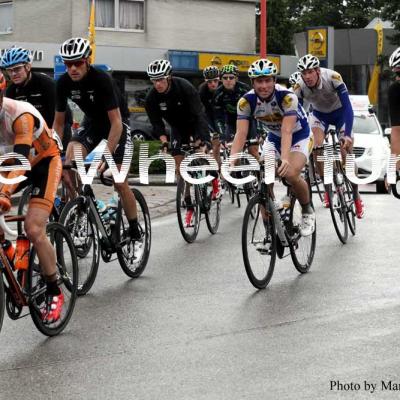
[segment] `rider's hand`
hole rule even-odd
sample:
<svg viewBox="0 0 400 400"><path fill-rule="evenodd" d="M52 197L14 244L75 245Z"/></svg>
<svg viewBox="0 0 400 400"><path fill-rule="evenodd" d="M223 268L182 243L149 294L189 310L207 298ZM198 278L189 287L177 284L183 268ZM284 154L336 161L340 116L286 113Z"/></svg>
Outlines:
<svg viewBox="0 0 400 400"><path fill-rule="evenodd" d="M99 174L103 173L106 169L107 168L107 164L103 159L99 164L98 168L97 169L97 170Z"/></svg>
<svg viewBox="0 0 400 400"><path fill-rule="evenodd" d="M0 212L3 213L7 213L11 208L11 204L10 197L9 195L4 193L0 193Z"/></svg>
<svg viewBox="0 0 400 400"><path fill-rule="evenodd" d="M340 139L341 147L343 150L348 151L351 149L353 142L352 138L348 136L344 136Z"/></svg>
<svg viewBox="0 0 400 400"><path fill-rule="evenodd" d="M285 159L281 159L281 164L277 171L279 176L281 177L285 177L289 169L290 163L289 165L289 161Z"/></svg>

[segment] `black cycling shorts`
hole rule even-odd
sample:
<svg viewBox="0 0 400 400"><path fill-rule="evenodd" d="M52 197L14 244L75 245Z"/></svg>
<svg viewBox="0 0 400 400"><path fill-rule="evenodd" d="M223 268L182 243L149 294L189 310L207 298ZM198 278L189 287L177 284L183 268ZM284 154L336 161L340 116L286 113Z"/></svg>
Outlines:
<svg viewBox="0 0 400 400"><path fill-rule="evenodd" d="M89 122L90 121L85 120L83 125L75 131L71 139L71 143L73 141L81 143L85 148L87 150L88 154L95 149L95 147L104 139L108 139L109 131L105 132L104 130L99 129ZM130 128L127 124L123 123L123 131L120 140L116 149L113 154L114 159L116 164L122 164L123 159L126 145L132 142Z"/></svg>

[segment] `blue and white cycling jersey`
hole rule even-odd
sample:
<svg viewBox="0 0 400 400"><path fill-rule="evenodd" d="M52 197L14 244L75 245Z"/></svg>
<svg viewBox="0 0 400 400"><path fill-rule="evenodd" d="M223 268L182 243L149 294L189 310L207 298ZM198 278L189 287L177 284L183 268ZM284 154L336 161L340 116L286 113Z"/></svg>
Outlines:
<svg viewBox="0 0 400 400"><path fill-rule="evenodd" d="M262 122L270 133L279 138L281 137L281 130L283 117L288 116L297 116L296 123L293 130L293 143L309 137L310 132L306 114L303 108L299 102L297 96L281 85L275 83L275 89L274 93L270 99L266 101L258 97L254 89L246 93L239 101L237 107L237 118L250 120L253 118Z"/></svg>
<svg viewBox="0 0 400 400"><path fill-rule="evenodd" d="M294 92L301 102L308 101L312 107L311 127L317 127L326 131L329 125L334 125L338 131L343 130L345 135L351 136L354 115L350 101L347 88L340 74L332 70L324 68L320 68L320 81L317 87L309 88L301 78L294 86Z"/></svg>

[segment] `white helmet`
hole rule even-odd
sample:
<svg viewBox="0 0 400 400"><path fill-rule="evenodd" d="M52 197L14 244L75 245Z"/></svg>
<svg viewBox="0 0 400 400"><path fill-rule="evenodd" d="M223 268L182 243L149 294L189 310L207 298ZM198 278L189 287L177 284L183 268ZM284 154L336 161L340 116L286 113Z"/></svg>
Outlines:
<svg viewBox="0 0 400 400"><path fill-rule="evenodd" d="M292 87L293 86L298 82L301 77L301 73L299 71L295 71L297 72L292 73L289 78L289 83Z"/></svg>
<svg viewBox="0 0 400 400"><path fill-rule="evenodd" d="M147 73L150 79L157 79L169 76L171 73L172 68L171 64L168 60L162 59L158 59L160 60L155 60L151 62L148 66L147 71Z"/></svg>
<svg viewBox="0 0 400 400"><path fill-rule="evenodd" d="M63 60L64 61L72 61L89 57L91 53L90 42L86 39L77 37L79 38L72 38L65 41L61 46L59 53Z"/></svg>
<svg viewBox="0 0 400 400"><path fill-rule="evenodd" d="M299 59L297 66L297 68L300 72L306 70L310 69L319 68L320 64L320 63L319 59L311 54L307 54Z"/></svg>
<svg viewBox="0 0 400 400"><path fill-rule="evenodd" d="M395 68L400 67L400 47L398 47L392 54L390 57L389 62L389 67L391 68Z"/></svg>
<svg viewBox="0 0 400 400"><path fill-rule="evenodd" d="M251 64L248 70L248 75L250 79L253 79L259 77L263 77L276 76L278 72L277 66L271 61L267 59L261 59L257 60Z"/></svg>

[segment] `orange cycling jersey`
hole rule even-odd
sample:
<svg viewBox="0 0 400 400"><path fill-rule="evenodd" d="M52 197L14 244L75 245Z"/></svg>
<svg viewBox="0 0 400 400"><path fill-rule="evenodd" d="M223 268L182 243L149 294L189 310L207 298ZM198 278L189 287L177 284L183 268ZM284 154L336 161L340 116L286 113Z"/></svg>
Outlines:
<svg viewBox="0 0 400 400"><path fill-rule="evenodd" d="M60 159L60 151L56 134L53 136L40 113L29 103L15 100L4 97L2 107L0 111L0 145L5 148L14 147L14 152L17 147L22 148L26 146L35 150L35 155L29 157L29 159L32 169L44 159L54 157L58 159L56 163L57 165L61 164ZM10 195L14 192L19 184L6 184L1 188L1 192ZM7 178L14 178L25 174L25 170L16 170L8 173ZM60 173L56 173L54 177L58 176L58 182L51 182L52 186L57 187L60 175Z"/></svg>

